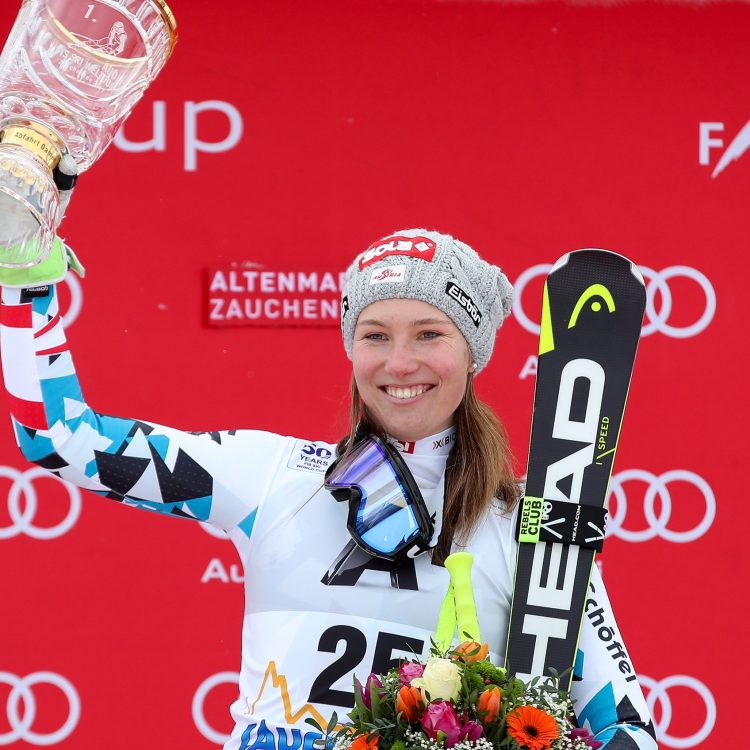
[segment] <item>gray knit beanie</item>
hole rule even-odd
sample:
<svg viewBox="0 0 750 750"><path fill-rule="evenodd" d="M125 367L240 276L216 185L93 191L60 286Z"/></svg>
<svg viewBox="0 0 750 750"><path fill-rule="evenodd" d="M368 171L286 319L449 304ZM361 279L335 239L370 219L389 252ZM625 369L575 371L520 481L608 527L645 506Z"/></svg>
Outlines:
<svg viewBox="0 0 750 750"><path fill-rule="evenodd" d="M356 322L362 310L376 301L398 298L414 299L426 302L443 311L454 323L465 337L479 372L487 365L493 351L496 331L510 313L513 294L509 281L499 268L486 262L468 245L448 235L424 229L409 229L397 232L376 242L356 258L347 270L342 295L341 323L345 349L351 360Z"/></svg>

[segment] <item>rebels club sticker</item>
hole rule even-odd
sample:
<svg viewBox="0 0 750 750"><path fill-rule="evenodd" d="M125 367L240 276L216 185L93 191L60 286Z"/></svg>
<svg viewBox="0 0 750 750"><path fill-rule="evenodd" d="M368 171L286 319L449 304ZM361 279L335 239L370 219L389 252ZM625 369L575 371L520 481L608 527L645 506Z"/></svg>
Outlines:
<svg viewBox="0 0 750 750"><path fill-rule="evenodd" d="M393 236L371 245L363 254L359 262L359 268L362 270L373 263L391 256L397 255L415 257L429 262L433 261L436 248L436 243L429 238L420 236L415 237Z"/></svg>

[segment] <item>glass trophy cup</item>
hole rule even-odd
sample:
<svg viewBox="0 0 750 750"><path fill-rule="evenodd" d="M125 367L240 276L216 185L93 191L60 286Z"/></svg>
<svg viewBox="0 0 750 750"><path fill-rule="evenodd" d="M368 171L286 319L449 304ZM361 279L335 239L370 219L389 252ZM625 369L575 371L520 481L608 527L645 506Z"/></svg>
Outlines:
<svg viewBox="0 0 750 750"><path fill-rule="evenodd" d="M56 228L63 216L77 175L91 166L109 145L118 129L169 58L176 41L176 22L164 0L24 0L0 59L0 267L28 267L40 262L49 254Z"/></svg>

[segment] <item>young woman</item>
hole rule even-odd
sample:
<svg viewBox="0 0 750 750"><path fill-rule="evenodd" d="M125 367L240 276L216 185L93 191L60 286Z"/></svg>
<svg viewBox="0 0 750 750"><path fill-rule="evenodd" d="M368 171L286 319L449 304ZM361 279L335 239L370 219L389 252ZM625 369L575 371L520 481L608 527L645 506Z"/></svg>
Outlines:
<svg viewBox="0 0 750 750"><path fill-rule="evenodd" d="M427 651L450 576L441 564L451 550L466 549L475 557L472 577L479 622L495 663L501 663L511 601L516 549L513 514L519 493L504 432L491 410L475 397L472 378L490 362L496 331L510 312L512 290L501 270L483 261L469 246L447 235L416 228L379 240L354 260L347 273L342 300L342 334L352 365L352 433L337 445L247 430L193 434L145 422L102 416L85 404L64 337L53 285L36 289L4 288L0 321L3 368L19 446L27 458L77 485L128 505L213 524L229 533L244 563L246 596L239 697L230 710L236 723L226 750L310 750L318 735L303 722L311 714L325 722L334 710L344 715L353 704L352 676L385 671L398 657ZM596 569L580 644L579 673L573 687L577 715L610 750L656 747L646 704L635 680L625 678L632 668ZM353 475L370 489L367 508L340 502ZM385 525L380 513L399 493L412 496ZM607 647L617 642L617 659Z"/></svg>

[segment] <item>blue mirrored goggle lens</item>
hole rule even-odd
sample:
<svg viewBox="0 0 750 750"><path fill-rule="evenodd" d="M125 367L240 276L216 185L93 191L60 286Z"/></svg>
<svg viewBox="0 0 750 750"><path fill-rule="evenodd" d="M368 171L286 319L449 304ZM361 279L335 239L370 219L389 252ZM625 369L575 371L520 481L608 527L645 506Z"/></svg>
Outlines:
<svg viewBox="0 0 750 750"><path fill-rule="evenodd" d="M418 524L410 507L397 508L391 505L388 515L383 517L374 525L360 519L358 514L356 528L363 541L373 549L384 554L392 553L418 536L419 532Z"/></svg>
<svg viewBox="0 0 750 750"><path fill-rule="evenodd" d="M363 541L373 549L384 554L392 553L419 535L420 529L407 493L390 463L384 450L376 442L368 441L360 446L334 469L326 483L329 489L338 486L358 486L362 496L358 503L354 528Z"/></svg>

